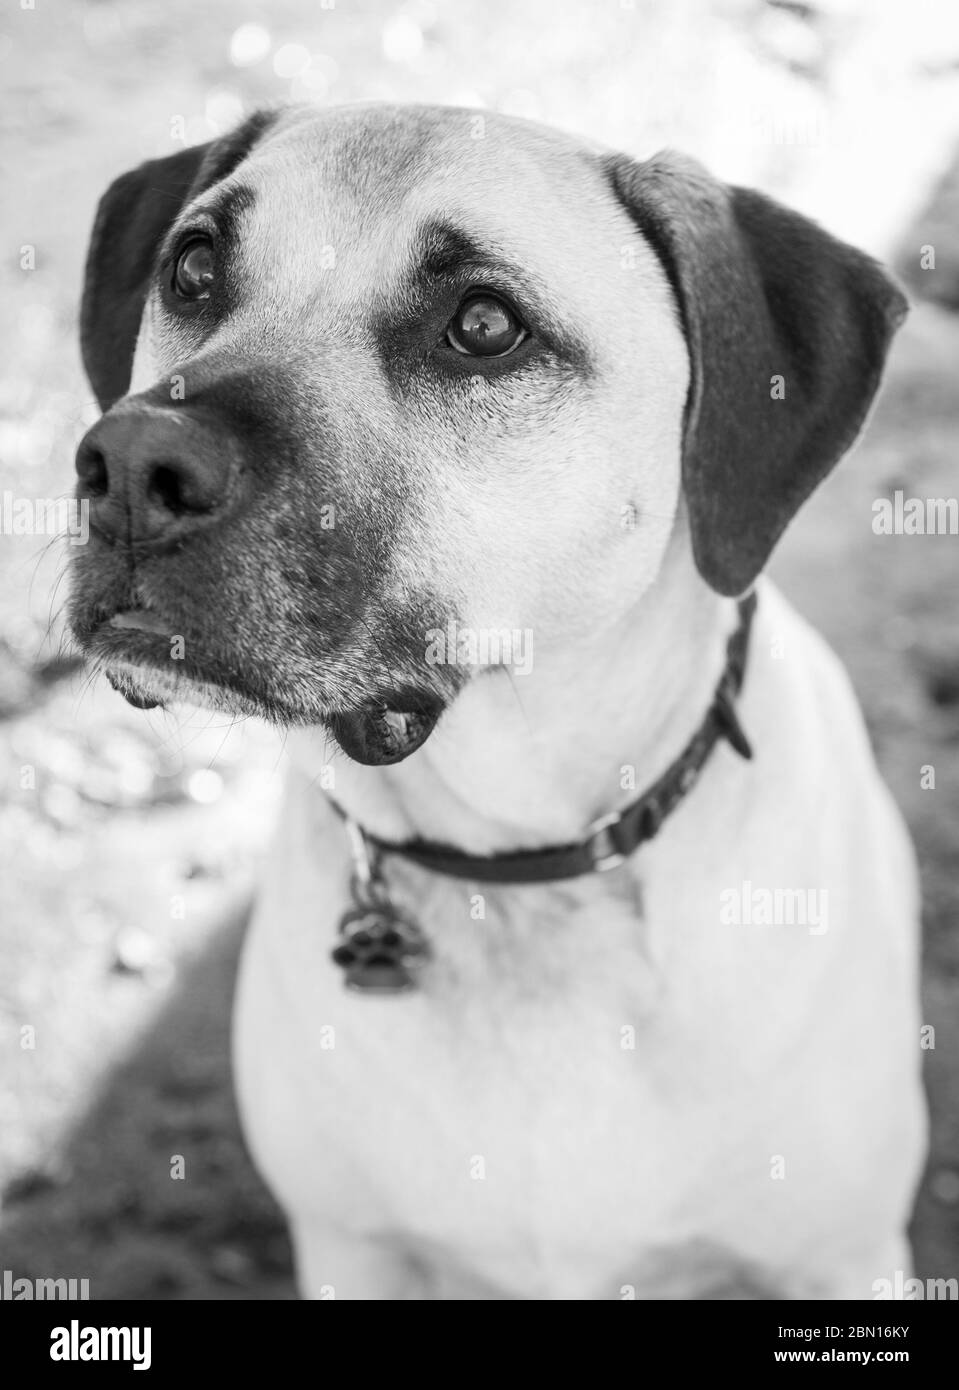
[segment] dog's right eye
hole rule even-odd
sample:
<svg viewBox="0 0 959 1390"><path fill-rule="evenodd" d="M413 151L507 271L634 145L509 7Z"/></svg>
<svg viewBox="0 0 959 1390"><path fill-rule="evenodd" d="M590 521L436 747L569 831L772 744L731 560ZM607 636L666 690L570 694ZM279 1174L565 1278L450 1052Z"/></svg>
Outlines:
<svg viewBox="0 0 959 1390"><path fill-rule="evenodd" d="M476 294L467 298L460 306L447 329L447 342L460 354L479 357L500 357L509 355L529 336L528 331L508 304L492 294Z"/></svg>
<svg viewBox="0 0 959 1390"><path fill-rule="evenodd" d="M214 256L212 247L208 241L196 239L190 242L179 252L175 262L172 283L173 290L181 298L195 300L209 297L214 279Z"/></svg>

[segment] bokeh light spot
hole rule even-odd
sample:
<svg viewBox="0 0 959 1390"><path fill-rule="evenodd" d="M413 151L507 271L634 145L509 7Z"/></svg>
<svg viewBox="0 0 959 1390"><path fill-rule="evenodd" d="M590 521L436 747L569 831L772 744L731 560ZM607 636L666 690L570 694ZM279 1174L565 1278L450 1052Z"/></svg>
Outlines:
<svg viewBox="0 0 959 1390"><path fill-rule="evenodd" d="M243 113L243 104L241 99L235 92L220 89L210 92L206 100L204 112L206 120L222 132L229 129L240 121Z"/></svg>
<svg viewBox="0 0 959 1390"><path fill-rule="evenodd" d="M416 58L422 50L424 41L422 29L415 19L406 14L399 14L385 25L382 36L382 48L387 59L399 63L409 62Z"/></svg>
<svg viewBox="0 0 959 1390"><path fill-rule="evenodd" d="M300 44L286 44L277 50L273 60L273 68L276 75L282 79L291 80L300 76L310 64L310 54L307 48Z"/></svg>
<svg viewBox="0 0 959 1390"><path fill-rule="evenodd" d="M229 44L229 60L235 66L240 67L249 66L260 61L269 53L272 43L269 32L264 26L254 23L247 23L238 27L231 36Z"/></svg>
<svg viewBox="0 0 959 1390"><path fill-rule="evenodd" d="M187 788L190 798L200 804L214 804L219 798L223 789L223 780L219 773L211 769L197 769L190 775Z"/></svg>

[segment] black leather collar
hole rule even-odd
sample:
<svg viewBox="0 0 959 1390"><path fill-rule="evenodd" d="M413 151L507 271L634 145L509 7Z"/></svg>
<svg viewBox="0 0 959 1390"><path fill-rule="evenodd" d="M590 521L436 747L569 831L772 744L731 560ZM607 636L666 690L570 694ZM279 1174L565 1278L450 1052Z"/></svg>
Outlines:
<svg viewBox="0 0 959 1390"><path fill-rule="evenodd" d="M618 868L642 844L655 836L664 820L691 789L719 740L725 738L744 759L752 758L752 750L738 722L734 702L743 684L750 632L757 596L752 592L739 602L739 624L728 641L725 667L712 702L702 722L682 753L641 797L621 812L608 815L593 824L581 842L487 856L470 855L446 844L419 839L398 843L384 841L363 830L330 798L331 804L348 825L354 850L372 855L401 855L424 868L450 876L474 881L518 884L562 880Z"/></svg>

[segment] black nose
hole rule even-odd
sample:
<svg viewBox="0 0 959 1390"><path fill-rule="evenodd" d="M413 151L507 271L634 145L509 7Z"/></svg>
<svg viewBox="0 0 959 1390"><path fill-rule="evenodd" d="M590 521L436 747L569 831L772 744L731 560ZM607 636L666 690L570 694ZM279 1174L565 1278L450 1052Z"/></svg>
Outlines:
<svg viewBox="0 0 959 1390"><path fill-rule="evenodd" d="M133 541L177 540L208 522L219 519L232 494L238 465L238 453L222 430L215 430L183 409L167 409L133 401L111 411L87 432L76 451L77 498L89 500L92 526L112 539L128 538Z"/></svg>

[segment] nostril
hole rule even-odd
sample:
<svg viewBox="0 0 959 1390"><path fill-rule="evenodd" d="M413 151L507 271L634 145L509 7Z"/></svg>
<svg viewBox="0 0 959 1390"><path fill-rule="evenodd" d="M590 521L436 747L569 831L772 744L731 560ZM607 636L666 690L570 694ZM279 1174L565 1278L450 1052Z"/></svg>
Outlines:
<svg viewBox="0 0 959 1390"><path fill-rule="evenodd" d="M101 497L107 495L109 488L108 468L105 456L99 448L91 444L82 446L77 455L76 470L79 480L86 494L91 497Z"/></svg>
<svg viewBox="0 0 959 1390"><path fill-rule="evenodd" d="M211 476L198 461L169 459L150 463L145 482L145 498L151 507L175 517L210 512L217 506L220 494L216 484L220 475L214 471Z"/></svg>
<svg viewBox="0 0 959 1390"><path fill-rule="evenodd" d="M150 503L174 515L180 515L191 508L185 493L182 473L175 467L168 464L154 464L151 470L146 490L147 499Z"/></svg>

